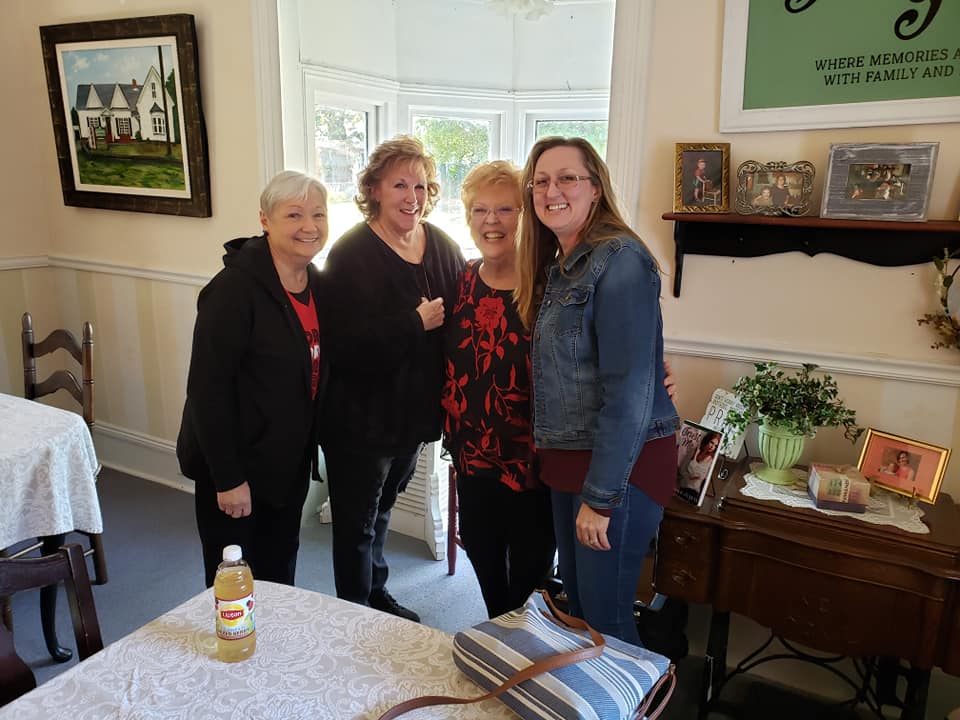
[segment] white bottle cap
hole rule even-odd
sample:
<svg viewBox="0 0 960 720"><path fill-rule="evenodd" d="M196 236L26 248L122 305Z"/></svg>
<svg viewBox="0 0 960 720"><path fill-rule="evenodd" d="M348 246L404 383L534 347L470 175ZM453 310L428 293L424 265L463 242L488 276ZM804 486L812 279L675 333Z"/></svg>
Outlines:
<svg viewBox="0 0 960 720"><path fill-rule="evenodd" d="M224 561L229 561L233 562L242 559L242 548L238 545L229 545L224 547L222 557Z"/></svg>

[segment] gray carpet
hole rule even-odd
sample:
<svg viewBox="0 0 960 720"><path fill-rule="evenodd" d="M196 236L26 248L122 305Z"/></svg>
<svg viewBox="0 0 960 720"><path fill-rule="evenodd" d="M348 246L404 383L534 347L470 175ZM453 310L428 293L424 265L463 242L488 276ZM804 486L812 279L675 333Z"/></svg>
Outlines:
<svg viewBox="0 0 960 720"><path fill-rule="evenodd" d="M105 644L113 642L203 590L203 575L193 511L193 495L104 468L97 482L105 524L104 539L110 577L108 584L93 589ZM393 532L386 546L391 569L390 590L401 602L419 612L425 624L451 633L485 619L484 607L468 559L461 553L455 576L446 575L447 563L434 561L424 543ZM752 676L736 679L724 692L724 699L747 701L748 706L732 717L771 717L773 712L782 720L797 717L859 718L866 714L840 715L786 688L766 683L760 688ZM75 659L63 664L54 663L45 651L40 630L38 592L20 593L13 600L16 647L41 684L76 663ZM334 595L330 550L330 528L313 515L303 527L296 585ZM697 717L697 699L702 670L702 659L693 655L678 662L678 687L663 720L688 720ZM947 711L960 704L960 680L935 672L931 682L927 720L943 720ZM702 653L709 615L706 607L691 606L688 630L691 653ZM62 645L74 646L67 603L62 593L58 608L58 630ZM711 713L710 720L720 720L729 716Z"/></svg>

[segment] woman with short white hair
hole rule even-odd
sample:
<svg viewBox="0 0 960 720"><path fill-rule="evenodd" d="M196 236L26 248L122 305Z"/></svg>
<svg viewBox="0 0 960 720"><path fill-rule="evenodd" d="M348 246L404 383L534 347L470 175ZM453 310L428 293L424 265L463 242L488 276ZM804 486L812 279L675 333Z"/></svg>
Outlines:
<svg viewBox="0 0 960 720"><path fill-rule="evenodd" d="M300 517L311 474L317 477L318 416L325 376L319 336L320 274L311 262L328 240L327 189L315 178L291 170L275 175L260 196L261 236L237 238L225 244L224 268L200 291L183 417L176 449L182 473L196 482L195 505L207 585L211 587L224 545L240 544L256 578L293 585L299 540Z"/></svg>

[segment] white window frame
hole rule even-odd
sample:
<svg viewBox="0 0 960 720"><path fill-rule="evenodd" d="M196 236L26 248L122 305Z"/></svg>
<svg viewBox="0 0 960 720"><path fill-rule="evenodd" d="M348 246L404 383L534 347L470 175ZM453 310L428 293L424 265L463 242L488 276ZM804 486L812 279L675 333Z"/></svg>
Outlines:
<svg viewBox="0 0 960 720"><path fill-rule="evenodd" d="M327 92L308 85L304 99L304 167L308 174L317 175L314 116L315 108L317 104L366 114L368 119L366 151L368 155L384 137L383 128L385 117L384 103L378 104L370 100Z"/></svg>
<svg viewBox="0 0 960 720"><path fill-rule="evenodd" d="M522 134L519 143L522 158L527 157L536 140L536 125L538 121L592 121L599 120L608 122L608 143L609 136L608 97L599 98L589 97L577 103L566 102L564 107L537 107L535 99L530 106L520 110L521 122L519 128Z"/></svg>

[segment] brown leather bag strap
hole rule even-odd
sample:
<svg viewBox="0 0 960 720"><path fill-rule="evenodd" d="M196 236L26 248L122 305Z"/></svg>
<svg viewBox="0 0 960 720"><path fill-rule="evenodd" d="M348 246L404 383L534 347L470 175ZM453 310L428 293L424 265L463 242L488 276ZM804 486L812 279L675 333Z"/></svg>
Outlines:
<svg viewBox="0 0 960 720"><path fill-rule="evenodd" d="M378 720L391 720L410 711L428 706L448 704L470 704L497 697L513 687L540 674L600 656L606 643L604 637L582 620L563 613L556 608L547 592L542 589L540 592L554 616L563 623L578 630L585 630L590 634L593 646L557 654L540 660L511 676L496 688L482 695L472 698L461 698L450 696L422 696L399 703L382 714Z"/></svg>
<svg viewBox="0 0 960 720"><path fill-rule="evenodd" d="M637 720L655 720L660 717L672 695L676 685L675 665L670 664L667 670L657 681L652 687L637 710L636 715ZM660 699L655 710L650 714L651 705L663 689L664 685L668 685L663 695Z"/></svg>

